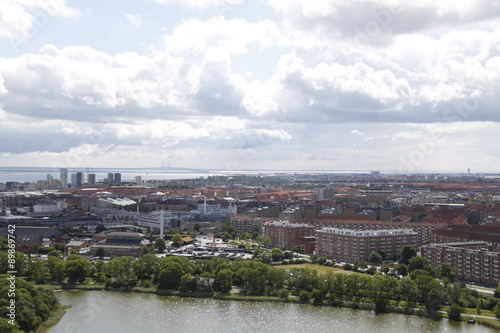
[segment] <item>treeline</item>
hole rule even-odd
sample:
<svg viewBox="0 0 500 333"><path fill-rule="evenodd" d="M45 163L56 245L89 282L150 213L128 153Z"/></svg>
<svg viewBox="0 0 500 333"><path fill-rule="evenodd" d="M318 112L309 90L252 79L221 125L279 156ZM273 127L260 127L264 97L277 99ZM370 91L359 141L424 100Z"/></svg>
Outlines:
<svg viewBox="0 0 500 333"><path fill-rule="evenodd" d="M99 260L92 261L73 254L62 260L58 251L50 252L47 260L29 259L21 253L16 253L16 268L19 275L37 283L67 283L72 284L90 282L104 284L106 288L117 290L130 290L137 287L196 293L229 293L235 286L242 295L272 296L286 299L293 295L303 302L310 302L315 304L342 305L349 304L354 307L361 304L374 304L377 312L385 312L388 306L396 306L404 308L423 307L430 313L435 313L445 305L452 305L456 308L475 308L479 312L483 310L492 310L500 316L499 298L489 297L467 288L465 284L456 281L456 272L448 264L442 264L435 271L422 257L412 257L406 264L402 263L391 268L386 266L380 270L366 270L367 274L342 274L330 272L326 274L319 275L317 271L309 268L291 266L279 269L269 265L281 257L281 252L277 250L259 252L254 260L218 258L191 260L185 257L172 257L159 258L152 254L145 254L137 259L130 257L114 257L107 261ZM5 255L0 252L0 273L7 271ZM344 268L360 271L367 264L357 263L352 267L340 266ZM330 266L335 265L318 257L318 263Z"/></svg>
<svg viewBox="0 0 500 333"><path fill-rule="evenodd" d="M32 283L27 282L20 278L15 278L15 283L11 284L12 281L8 279L11 275L0 275L0 332L5 333L30 332L35 332L40 326L45 321L58 309L59 304L52 291L44 289L40 287L35 287Z"/></svg>

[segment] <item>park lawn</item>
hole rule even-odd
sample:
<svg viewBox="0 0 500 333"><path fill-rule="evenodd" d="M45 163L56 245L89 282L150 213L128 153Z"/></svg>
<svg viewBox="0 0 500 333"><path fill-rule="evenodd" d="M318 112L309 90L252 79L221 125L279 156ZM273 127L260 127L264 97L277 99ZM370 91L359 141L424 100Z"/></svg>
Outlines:
<svg viewBox="0 0 500 333"><path fill-rule="evenodd" d="M329 272L335 273L348 274L361 274L356 272L351 271L347 271L340 268L324 266L315 264L308 264L307 263L303 264L280 265L274 266L274 267L280 269L289 269L293 267L299 267L310 268L315 270L320 274L325 274Z"/></svg>
<svg viewBox="0 0 500 333"><path fill-rule="evenodd" d="M494 320L495 318L495 316L493 312L489 310L487 310L481 309L479 314L476 309L469 308L465 308L464 310L464 314L462 315L469 315L467 314L476 315L492 317Z"/></svg>

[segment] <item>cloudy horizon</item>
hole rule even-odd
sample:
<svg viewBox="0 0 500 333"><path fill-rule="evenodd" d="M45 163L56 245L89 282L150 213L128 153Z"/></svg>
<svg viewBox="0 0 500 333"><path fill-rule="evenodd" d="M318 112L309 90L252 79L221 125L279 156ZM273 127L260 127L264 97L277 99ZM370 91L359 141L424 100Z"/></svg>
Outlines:
<svg viewBox="0 0 500 333"><path fill-rule="evenodd" d="M452 171L499 172L500 96L495 88L500 86L500 2L493 0L465 1L335 0L124 0L117 6L113 1L19 0L0 0L0 82L1 166L146 168L164 165L196 169L239 170L257 169L288 170L313 170Z"/></svg>

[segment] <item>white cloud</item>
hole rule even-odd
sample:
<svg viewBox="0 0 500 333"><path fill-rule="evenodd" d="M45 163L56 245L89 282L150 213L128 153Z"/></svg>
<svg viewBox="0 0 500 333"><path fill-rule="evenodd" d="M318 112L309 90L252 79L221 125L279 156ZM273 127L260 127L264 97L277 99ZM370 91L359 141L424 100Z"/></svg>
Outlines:
<svg viewBox="0 0 500 333"><path fill-rule="evenodd" d="M176 4L186 5L192 8L198 8L205 9L211 7L222 8L234 6L238 5L244 2L246 0L148 0L160 4L173 4L178 3Z"/></svg>
<svg viewBox="0 0 500 333"><path fill-rule="evenodd" d="M127 22L131 25L136 27L140 27L142 24L142 19L141 15L137 14L127 14L126 17Z"/></svg>
<svg viewBox="0 0 500 333"><path fill-rule="evenodd" d="M116 112L126 112L128 116L134 116L134 108L150 108L167 105L173 108L178 108L182 98L191 88L183 76L190 69L183 60L163 54L153 58L132 53L118 54L114 56L85 47L76 46L59 49L52 45L47 45L37 54L28 54L9 59L0 59L0 71L3 75L4 85L8 92L6 97L2 102L4 109L27 114L52 117L73 118L98 117L94 120L116 116ZM88 114L75 114L70 110L86 108ZM106 109L104 113L99 110Z"/></svg>
<svg viewBox="0 0 500 333"><path fill-rule="evenodd" d="M0 12L0 37L15 39L24 39L29 38L35 33L37 29L43 28L54 17L76 18L82 15L80 11L68 6L68 0L0 0L0 6L2 9Z"/></svg>
<svg viewBox="0 0 500 333"><path fill-rule="evenodd" d="M454 1L438 1L426 0L422 1L374 0L351 1L343 0L315 0L311 1L299 0L268 0L267 3L272 7L288 16L292 22L289 26L290 28L303 29L309 32L322 34L327 38L334 36L361 36L362 40L367 39L371 40L376 39L386 34L394 35L427 30L469 24L497 17L500 15L500 7L496 1L488 0L463 0L458 4Z"/></svg>
<svg viewBox="0 0 500 333"><path fill-rule="evenodd" d="M236 19L228 20L221 16L217 16L206 21L192 18L184 22L175 28L171 34L165 36L165 49L169 52L174 52L178 53L187 52L201 53L211 48L219 48L223 49L230 54L239 54L246 53L250 44L254 43L259 44L261 48L279 45L282 41L283 37L279 31L275 23L269 20L265 20L255 23L251 23L244 19Z"/></svg>
<svg viewBox="0 0 500 333"><path fill-rule="evenodd" d="M388 168L398 164L406 153L421 149L417 144L439 134L433 153L418 169L453 162L453 154L468 154L478 160L499 161L493 142L500 122L498 87L500 82L500 30L496 26L498 11L491 1L435 1L401 2L399 8L387 0L286 1L268 0L268 12L261 14L253 2L233 1L199 1L159 0L164 6L144 6L168 14L161 28L151 13L136 6L132 15L125 9L116 14L114 29L106 30L97 25L84 40L77 32L72 46L59 41L48 28L47 39L53 38L55 45L46 44L37 51L0 59L0 126L5 129L0 135L0 152L22 164L43 165L41 161L54 160L58 163L91 163L111 165L128 161L136 167L147 161L159 165L162 160L178 161L190 166L239 168L330 169ZM36 23L36 11L48 11L45 1L0 1L6 13L16 13L18 20L11 23L11 16L0 15L0 36L25 36ZM85 46L90 39L99 39L101 34L118 41L121 33L131 33L130 26L143 27L132 32L131 40L143 33L154 33L158 41L154 46L146 45L138 52L117 52L108 48ZM80 13L62 1L61 17L75 17ZM215 17L205 10L221 15L220 8L240 6L241 10ZM83 24L94 24L94 8ZM42 45L43 35L31 45ZM257 75L256 68L263 69L265 75ZM145 21L156 23L143 28Z"/></svg>

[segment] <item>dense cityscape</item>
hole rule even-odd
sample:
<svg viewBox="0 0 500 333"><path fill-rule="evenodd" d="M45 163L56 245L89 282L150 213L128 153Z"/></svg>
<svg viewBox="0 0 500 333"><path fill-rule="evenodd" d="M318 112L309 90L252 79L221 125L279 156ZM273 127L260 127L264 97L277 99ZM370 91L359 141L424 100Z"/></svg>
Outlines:
<svg viewBox="0 0 500 333"><path fill-rule="evenodd" d="M1 201L2 244L8 245L9 233L15 235L16 271L29 281L40 284L101 285L106 289L127 290L138 288L151 288L203 293L232 293L292 298L303 302L310 299L318 304L348 304L354 294L360 299L369 298L378 312L385 312L395 300L416 307L421 304L432 313L457 304L462 310L470 307L499 313L496 299L482 300L479 292L498 296L500 276L500 176L493 174L384 174L377 171L353 174L293 173L261 173L254 175L211 176L180 180L142 180L140 176L122 181L120 173L110 173L103 179L80 172L69 175L67 169L60 169L60 179L52 177L34 182L7 182L2 184ZM274 276L269 269L288 265L293 275L313 274L313 269L301 265L317 265L340 268L344 271L393 279L393 284L411 281L418 290L418 275L427 284L444 279L446 283L465 283L474 289L461 290L462 298L452 300L443 295L421 295L406 299L399 289L371 296L368 286L354 292L342 291L349 282L339 290L309 281L311 286L301 286L284 275ZM276 280L271 286L242 274L242 268L260 270L263 275ZM7 267L7 252L2 252L2 272L15 271ZM332 284L343 284L332 274ZM208 270L200 261L215 266Z"/></svg>
<svg viewBox="0 0 500 333"><path fill-rule="evenodd" d="M0 333L168 332L193 333L259 332L487 333L500 332L500 93L500 9L499 0L421 1L385 0L124 0L120 1L0 0Z"/></svg>

